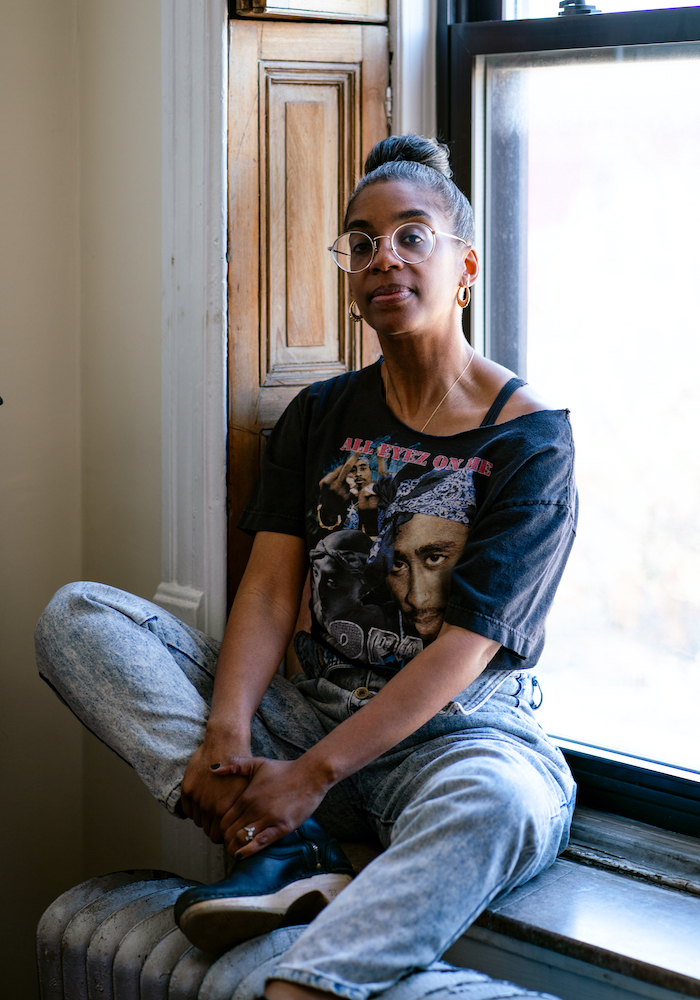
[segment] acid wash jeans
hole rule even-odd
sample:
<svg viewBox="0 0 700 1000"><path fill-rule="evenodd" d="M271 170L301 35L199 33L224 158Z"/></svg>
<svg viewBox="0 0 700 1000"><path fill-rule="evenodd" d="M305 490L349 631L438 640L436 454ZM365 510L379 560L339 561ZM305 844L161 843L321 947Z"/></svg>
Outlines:
<svg viewBox="0 0 700 1000"><path fill-rule="evenodd" d="M549 743L533 716L529 675L512 675L467 714L457 706L436 716L408 738L333 788L314 814L331 835L350 841L376 834L385 848L315 920L280 960L274 976L354 1000L365 1000L415 970L428 968L491 902L548 867L566 845L574 797L574 781L560 752ZM53 598L37 626L37 653L41 674L80 720L136 770L155 797L170 811L178 814L181 780L190 758L204 738L219 644L150 602L101 584L79 583L62 588ZM302 633L296 644L306 671L294 684L276 675L252 721L252 753L270 758L294 760L362 704L354 690L371 684L370 674L342 662Z"/></svg>

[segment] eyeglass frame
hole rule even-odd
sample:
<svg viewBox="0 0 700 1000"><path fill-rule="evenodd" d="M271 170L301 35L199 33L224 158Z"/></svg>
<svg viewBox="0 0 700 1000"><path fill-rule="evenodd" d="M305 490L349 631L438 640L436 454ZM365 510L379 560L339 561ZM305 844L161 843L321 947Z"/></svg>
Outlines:
<svg viewBox="0 0 700 1000"><path fill-rule="evenodd" d="M373 238L368 234L359 230L351 230L341 233L327 250L332 253L334 262L344 273L357 274L370 267L378 251L377 240L384 238L389 239L392 252L402 263L413 264L420 264L429 259L435 249L436 243L435 238L429 254L420 261L407 261L399 254L394 244L394 237L399 230L406 226L419 225L429 230L434 237L441 235L461 242L468 248L473 247L466 240L453 234L437 231L423 222L408 222L400 224L390 235L381 235ZM344 236L348 236L352 233L357 233L367 238L372 243L373 249L371 258L365 266L354 271L343 268L336 259L333 250L338 241Z"/></svg>

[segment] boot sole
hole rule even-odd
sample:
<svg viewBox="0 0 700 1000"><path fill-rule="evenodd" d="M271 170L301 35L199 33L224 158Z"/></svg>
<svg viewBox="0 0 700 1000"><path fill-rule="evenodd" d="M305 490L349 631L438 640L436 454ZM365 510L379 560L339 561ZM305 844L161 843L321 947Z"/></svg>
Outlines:
<svg viewBox="0 0 700 1000"><path fill-rule="evenodd" d="M252 938L269 932L281 926L308 923L351 881L351 876L325 873L290 883L274 893L258 896L225 897L193 903L180 917L179 926L190 942L204 951L219 952Z"/></svg>

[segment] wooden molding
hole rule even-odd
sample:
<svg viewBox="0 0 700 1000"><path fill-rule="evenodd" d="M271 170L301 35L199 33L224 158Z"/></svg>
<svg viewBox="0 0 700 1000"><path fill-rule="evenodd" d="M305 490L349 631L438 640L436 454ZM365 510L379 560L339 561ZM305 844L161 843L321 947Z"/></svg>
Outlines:
<svg viewBox="0 0 700 1000"><path fill-rule="evenodd" d="M255 18L341 20L347 22L355 21L385 23L388 17L387 0L274 0L274 2L256 2L256 0L236 0L236 12L239 16Z"/></svg>

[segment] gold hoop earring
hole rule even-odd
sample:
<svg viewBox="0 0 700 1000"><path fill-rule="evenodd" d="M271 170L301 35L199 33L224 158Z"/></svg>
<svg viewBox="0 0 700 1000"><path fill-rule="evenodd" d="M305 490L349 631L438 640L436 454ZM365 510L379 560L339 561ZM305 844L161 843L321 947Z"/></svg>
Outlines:
<svg viewBox="0 0 700 1000"><path fill-rule="evenodd" d="M457 297L457 301L460 307L464 309L469 305L471 295L469 286L460 286ZM466 296L462 299L461 295L464 290Z"/></svg>
<svg viewBox="0 0 700 1000"><path fill-rule="evenodd" d="M356 302L352 298L349 308L348 313L353 322L357 323L362 321L363 318L359 311L356 312L357 308Z"/></svg>

